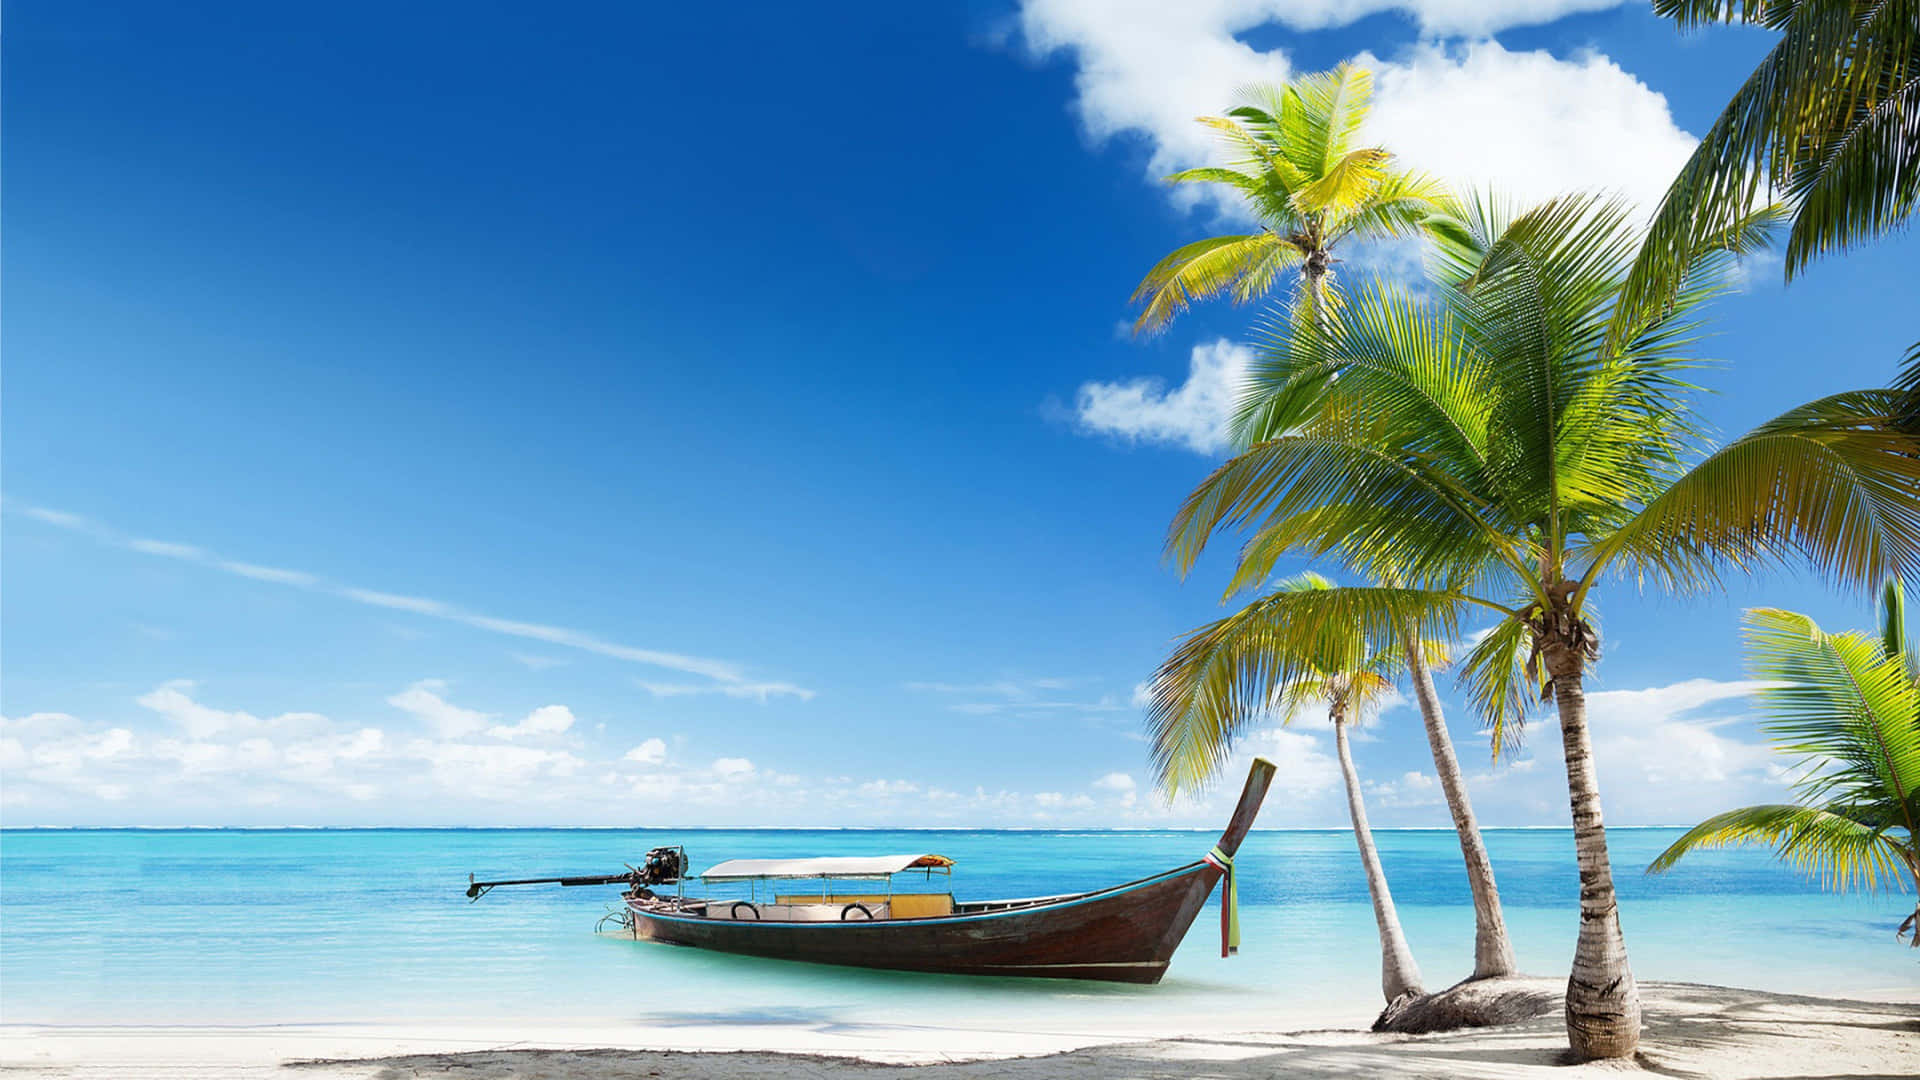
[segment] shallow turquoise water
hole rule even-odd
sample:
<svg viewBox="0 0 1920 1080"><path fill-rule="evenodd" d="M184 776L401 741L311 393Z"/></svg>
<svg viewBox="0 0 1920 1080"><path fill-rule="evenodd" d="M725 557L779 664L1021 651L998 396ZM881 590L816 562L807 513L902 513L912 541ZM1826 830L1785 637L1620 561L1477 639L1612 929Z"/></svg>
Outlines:
<svg viewBox="0 0 1920 1080"><path fill-rule="evenodd" d="M1241 851L1244 947L1235 960L1218 958L1218 911L1203 912L1161 986L1151 988L866 972L710 954L592 933L617 889L504 889L472 905L461 895L468 872L503 877L615 871L657 843L684 842L697 868L731 857L938 851L959 860L952 885L960 899L1031 895L1111 885L1196 859L1214 840L1200 832L402 830L156 831L0 832L0 1020L10 1023L255 1023L563 1017L666 1025L722 1022L794 1022L819 1026L1013 1024L1027 1031L1284 1027L1290 1016L1367 1018L1378 1005L1378 945L1349 832L1255 832ZM1639 873L1678 831L1626 829L1610 833L1629 946L1639 977L1834 994L1920 989L1920 957L1891 936L1910 898L1827 896L1757 851L1702 854L1664 878ZM1472 913L1451 831L1383 831L1378 840L1402 918L1431 988L1447 984L1471 968ZM1564 830L1490 830L1488 840L1522 967L1545 975L1565 972L1576 926L1572 841Z"/></svg>

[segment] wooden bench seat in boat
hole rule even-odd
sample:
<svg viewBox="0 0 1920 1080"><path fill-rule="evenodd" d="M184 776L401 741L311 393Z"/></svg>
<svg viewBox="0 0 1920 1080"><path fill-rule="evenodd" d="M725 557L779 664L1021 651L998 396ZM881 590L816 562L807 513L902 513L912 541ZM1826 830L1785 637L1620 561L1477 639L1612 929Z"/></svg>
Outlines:
<svg viewBox="0 0 1920 1080"><path fill-rule="evenodd" d="M783 904L834 904L842 906L849 903L861 903L872 909L884 903L890 907L890 918L900 919L948 916L954 914L955 904L951 893L895 893L890 895L835 895L830 898L820 894L794 895L778 895L775 902Z"/></svg>

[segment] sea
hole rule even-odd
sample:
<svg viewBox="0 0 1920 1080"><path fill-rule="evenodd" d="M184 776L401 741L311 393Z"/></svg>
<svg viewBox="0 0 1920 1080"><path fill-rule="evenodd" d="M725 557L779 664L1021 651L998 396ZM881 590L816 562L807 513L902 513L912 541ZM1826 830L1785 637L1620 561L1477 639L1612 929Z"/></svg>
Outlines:
<svg viewBox="0 0 1920 1080"><path fill-rule="evenodd" d="M1157 987L875 972L707 953L595 930L617 899L617 887L499 889L473 903L464 895L468 880L619 872L655 845L683 844L696 869L730 858L934 852L956 860L950 886L960 900L1041 895L1114 885L1197 859L1215 836L1197 831L357 829L34 830L0 831L0 1021L7 1024L237 1026L431 1021L674 1025L795 1025L827 1032L968 1026L1048 1033L1271 1030L1368 1021L1381 1005L1377 935L1350 831L1254 831L1237 856L1243 940L1237 956L1221 958L1217 890ZM1624 930L1637 977L1827 995L1920 995L1920 952L1895 941L1894 928L1914 904L1910 894L1829 895L1761 849L1698 853L1664 876L1642 873L1679 829L1609 830ZM1470 973L1474 923L1456 838L1450 830L1381 830L1376 837L1400 915L1429 988L1440 988ZM1513 942L1524 971L1559 976L1568 969L1577 926L1577 875L1566 829L1490 830L1486 834Z"/></svg>

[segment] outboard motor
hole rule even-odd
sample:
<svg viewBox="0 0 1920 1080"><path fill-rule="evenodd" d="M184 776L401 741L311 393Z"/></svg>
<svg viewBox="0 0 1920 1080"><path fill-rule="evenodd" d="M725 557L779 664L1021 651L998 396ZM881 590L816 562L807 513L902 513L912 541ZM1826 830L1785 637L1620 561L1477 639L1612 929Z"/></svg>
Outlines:
<svg viewBox="0 0 1920 1080"><path fill-rule="evenodd" d="M652 849L645 856L637 884L653 885L673 884L686 875L686 860L684 848L670 846Z"/></svg>

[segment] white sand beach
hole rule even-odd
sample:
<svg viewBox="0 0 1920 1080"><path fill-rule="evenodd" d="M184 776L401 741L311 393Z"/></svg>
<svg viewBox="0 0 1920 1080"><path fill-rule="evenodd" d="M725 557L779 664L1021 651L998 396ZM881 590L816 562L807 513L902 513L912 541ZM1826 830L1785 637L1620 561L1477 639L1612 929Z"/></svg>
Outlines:
<svg viewBox="0 0 1920 1080"><path fill-rule="evenodd" d="M933 1028L829 1030L800 1026L634 1028L444 1024L228 1028L6 1028L0 1035L0 1070L32 1078L165 1078L359 1080L604 1080L795 1076L875 1078L894 1068L912 1068L917 1080L1001 1077L1167 1078L1308 1077L1328 1076L1522 1078L1553 1075L1564 1070L1564 1034L1556 1012L1510 1027L1421 1036L1377 1035L1349 1028L1222 1033L1135 1041ZM1647 1028L1638 1059L1581 1066L1582 1071L1641 1070L1667 1076L1744 1078L1909 1077L1920 1074L1920 988L1871 1000L1806 997L1701 985L1643 983ZM1532 986L1550 995L1558 983L1542 978Z"/></svg>

